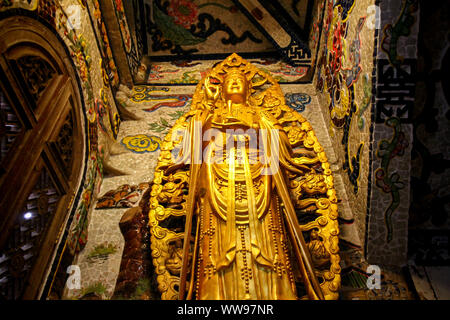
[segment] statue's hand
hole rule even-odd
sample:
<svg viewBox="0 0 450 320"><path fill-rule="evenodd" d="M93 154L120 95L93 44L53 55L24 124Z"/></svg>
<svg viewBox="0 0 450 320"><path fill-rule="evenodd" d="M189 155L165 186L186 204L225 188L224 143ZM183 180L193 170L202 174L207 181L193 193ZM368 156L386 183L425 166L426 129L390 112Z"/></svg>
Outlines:
<svg viewBox="0 0 450 320"><path fill-rule="evenodd" d="M219 93L219 89L217 85L212 85L210 81L210 77L209 76L205 78L204 83L205 90L208 101L216 101L218 97Z"/></svg>

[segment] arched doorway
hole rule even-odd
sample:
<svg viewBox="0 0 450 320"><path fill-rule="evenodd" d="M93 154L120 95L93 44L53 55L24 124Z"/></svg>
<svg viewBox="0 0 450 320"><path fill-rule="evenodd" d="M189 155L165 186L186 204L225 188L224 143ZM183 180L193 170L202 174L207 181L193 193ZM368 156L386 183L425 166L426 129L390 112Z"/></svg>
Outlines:
<svg viewBox="0 0 450 320"><path fill-rule="evenodd" d="M53 259L60 237L64 230L76 190L79 188L85 157L84 115L75 73L67 53L54 33L36 20L27 17L15 16L0 21L0 299L38 299L49 265Z"/></svg>

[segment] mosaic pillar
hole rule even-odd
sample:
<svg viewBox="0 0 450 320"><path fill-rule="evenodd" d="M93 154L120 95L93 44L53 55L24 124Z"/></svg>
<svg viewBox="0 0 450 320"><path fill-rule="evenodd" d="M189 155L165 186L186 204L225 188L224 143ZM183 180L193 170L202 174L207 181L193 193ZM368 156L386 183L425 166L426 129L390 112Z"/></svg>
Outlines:
<svg viewBox="0 0 450 320"><path fill-rule="evenodd" d="M406 264L408 233L408 215L410 199L410 182L412 135L412 114L414 103L416 76L418 27L418 0L381 0L378 4L380 11L380 27L376 32L376 47L374 59L376 66L373 74L376 80L374 84L374 107L372 117L372 140L369 200L365 249L366 257L369 262L373 264L402 266Z"/></svg>
<svg viewBox="0 0 450 320"><path fill-rule="evenodd" d="M113 50L113 54L119 71L121 83L126 84L130 89L133 85L135 76L138 70L140 63L138 54L131 33L127 18L125 13L125 9L122 2L109 0L100 0L100 6L108 34Z"/></svg>

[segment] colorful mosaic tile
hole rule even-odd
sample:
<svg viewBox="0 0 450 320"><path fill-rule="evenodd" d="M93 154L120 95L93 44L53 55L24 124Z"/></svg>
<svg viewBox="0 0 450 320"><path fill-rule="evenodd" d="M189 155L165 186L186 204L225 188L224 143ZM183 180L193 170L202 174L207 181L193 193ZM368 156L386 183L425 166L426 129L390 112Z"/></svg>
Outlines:
<svg viewBox="0 0 450 320"><path fill-rule="evenodd" d="M302 93L296 93L292 94L286 94L285 96L287 105L298 112L302 112L304 111L306 106L311 103L311 98L308 94Z"/></svg>
<svg viewBox="0 0 450 320"><path fill-rule="evenodd" d="M155 152L160 148L161 139L156 136L150 136L141 134L134 136L129 136L122 139L121 143L128 149L136 153Z"/></svg>
<svg viewBox="0 0 450 320"><path fill-rule="evenodd" d="M136 205L140 199L144 191L149 187L149 183L142 183L138 185L132 185L126 184L120 186L114 190L110 190L103 195L97 200L96 209L126 208L130 208Z"/></svg>

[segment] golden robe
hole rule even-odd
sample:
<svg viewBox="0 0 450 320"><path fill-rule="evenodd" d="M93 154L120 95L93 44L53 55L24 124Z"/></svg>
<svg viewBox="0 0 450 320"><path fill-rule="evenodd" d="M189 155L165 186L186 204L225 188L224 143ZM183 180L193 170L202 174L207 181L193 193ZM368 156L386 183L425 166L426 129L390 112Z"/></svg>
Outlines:
<svg viewBox="0 0 450 320"><path fill-rule="evenodd" d="M278 197L274 191L274 186L271 175L261 173L266 167L260 162L250 163L252 158L248 155L253 154L253 159L257 159L259 150L252 149L245 136L236 136L236 145L228 150L228 155L221 164L211 160L215 157L215 146L220 150L225 150L223 145L216 146L215 142L210 143L205 154L206 158L200 170L200 176L205 178L200 181L199 214L198 253L197 264L195 268L196 276L195 293L197 299L233 299L237 300L250 299L296 299L296 290L288 250L286 233L280 211L280 205ZM226 132L223 132L223 141L225 141Z"/></svg>

